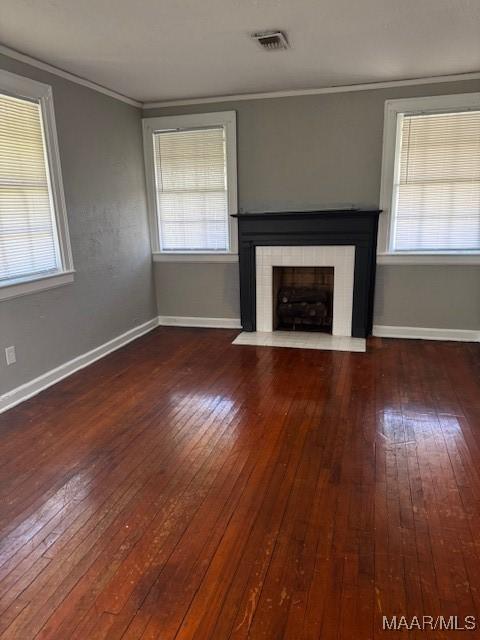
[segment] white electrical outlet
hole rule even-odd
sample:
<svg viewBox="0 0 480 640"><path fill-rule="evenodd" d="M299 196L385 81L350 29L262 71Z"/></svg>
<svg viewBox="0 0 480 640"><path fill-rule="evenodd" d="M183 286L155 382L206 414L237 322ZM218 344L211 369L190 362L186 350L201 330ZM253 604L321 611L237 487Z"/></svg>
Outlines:
<svg viewBox="0 0 480 640"><path fill-rule="evenodd" d="M16 355L15 346L11 346L6 348L5 349L5 354L7 365L11 365L15 363L16 363Z"/></svg>

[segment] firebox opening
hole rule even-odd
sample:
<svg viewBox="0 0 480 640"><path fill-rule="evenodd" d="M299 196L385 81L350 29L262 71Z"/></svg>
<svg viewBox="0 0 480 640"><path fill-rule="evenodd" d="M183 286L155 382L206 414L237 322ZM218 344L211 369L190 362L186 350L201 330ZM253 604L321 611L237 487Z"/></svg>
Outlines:
<svg viewBox="0 0 480 640"><path fill-rule="evenodd" d="M332 334L333 307L334 267L273 267L273 330L282 330L319 331Z"/></svg>

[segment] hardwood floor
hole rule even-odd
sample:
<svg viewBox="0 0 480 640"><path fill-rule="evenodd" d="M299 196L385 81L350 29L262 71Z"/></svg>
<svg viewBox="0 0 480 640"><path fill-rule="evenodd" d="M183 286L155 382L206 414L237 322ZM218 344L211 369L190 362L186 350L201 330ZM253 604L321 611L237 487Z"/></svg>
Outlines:
<svg viewBox="0 0 480 640"><path fill-rule="evenodd" d="M475 616L480 624L480 345L469 344L370 339L367 354L231 346L235 331L160 328L0 416L1 539L0 544L0 638L20 640L163 639L256 639L281 640L479 637L480 631L382 631L382 616L458 616L458 627L466 616Z"/></svg>

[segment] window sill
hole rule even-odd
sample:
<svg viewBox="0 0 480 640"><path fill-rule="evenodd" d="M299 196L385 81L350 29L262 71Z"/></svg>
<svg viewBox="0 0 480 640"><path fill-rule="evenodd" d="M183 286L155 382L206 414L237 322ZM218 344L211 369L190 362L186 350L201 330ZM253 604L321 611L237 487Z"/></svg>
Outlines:
<svg viewBox="0 0 480 640"><path fill-rule="evenodd" d="M0 286L0 300L4 300L18 297L41 291L58 287L70 283L74 281L74 271L66 271L46 276L40 276L28 279L15 281L11 283Z"/></svg>
<svg viewBox="0 0 480 640"><path fill-rule="evenodd" d="M153 262L168 262L172 263L181 262L194 262L217 263L231 263L238 262L238 254L234 253L211 254L203 253L173 253L155 252L152 254Z"/></svg>
<svg viewBox="0 0 480 640"><path fill-rule="evenodd" d="M381 253L377 255L377 264L396 265L480 265L480 253L437 254L415 253Z"/></svg>

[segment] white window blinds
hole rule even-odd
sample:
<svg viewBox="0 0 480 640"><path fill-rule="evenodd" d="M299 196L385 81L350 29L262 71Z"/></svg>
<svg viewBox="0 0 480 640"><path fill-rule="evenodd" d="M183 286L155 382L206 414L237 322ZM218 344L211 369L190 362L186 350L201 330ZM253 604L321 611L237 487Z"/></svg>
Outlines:
<svg viewBox="0 0 480 640"><path fill-rule="evenodd" d="M480 111L420 115L400 115L398 124L397 159L392 202L393 212L392 242L394 251L417 251L448 252L480 250Z"/></svg>
<svg viewBox="0 0 480 640"><path fill-rule="evenodd" d="M154 143L154 157L157 207L161 247L163 251L182 252L227 252L229 247L228 200L226 166L225 131L223 127L154 132Z"/></svg>
<svg viewBox="0 0 480 640"><path fill-rule="evenodd" d="M58 269L58 257L56 233L44 139L40 105L36 102L0 94L0 283L33 275L53 272Z"/></svg>

